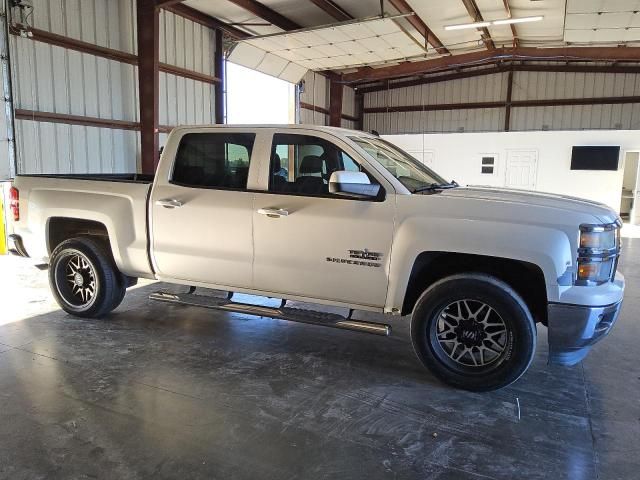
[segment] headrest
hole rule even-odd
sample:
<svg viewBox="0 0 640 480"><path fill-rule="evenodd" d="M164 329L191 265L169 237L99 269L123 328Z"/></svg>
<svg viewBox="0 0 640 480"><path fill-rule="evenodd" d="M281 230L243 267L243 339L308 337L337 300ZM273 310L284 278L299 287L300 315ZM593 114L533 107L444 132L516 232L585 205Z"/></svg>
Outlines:
<svg viewBox="0 0 640 480"><path fill-rule="evenodd" d="M280 171L281 169L281 160L280 156L276 153L275 152L272 158L271 167L272 173L276 173Z"/></svg>
<svg viewBox="0 0 640 480"><path fill-rule="evenodd" d="M300 165L300 174L323 173L323 166L324 160L322 157L314 155L309 155L304 157Z"/></svg>

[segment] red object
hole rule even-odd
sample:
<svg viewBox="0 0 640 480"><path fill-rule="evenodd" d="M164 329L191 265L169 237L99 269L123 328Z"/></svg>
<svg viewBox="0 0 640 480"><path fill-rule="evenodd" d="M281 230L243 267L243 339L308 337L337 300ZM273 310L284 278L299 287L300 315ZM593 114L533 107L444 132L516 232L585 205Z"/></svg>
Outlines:
<svg viewBox="0 0 640 480"><path fill-rule="evenodd" d="M17 222L20 220L19 201L19 190L14 187L10 187L9 200L10 198L9 208L13 215L13 220Z"/></svg>

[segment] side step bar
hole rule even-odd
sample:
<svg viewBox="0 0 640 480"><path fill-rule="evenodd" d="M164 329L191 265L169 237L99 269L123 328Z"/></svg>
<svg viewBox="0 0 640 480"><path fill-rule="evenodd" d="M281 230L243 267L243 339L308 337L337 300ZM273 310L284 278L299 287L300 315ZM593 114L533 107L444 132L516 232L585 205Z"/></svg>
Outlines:
<svg viewBox="0 0 640 480"><path fill-rule="evenodd" d="M384 336L388 336L392 328L388 325L350 319L334 314L287 307L279 308L267 307L230 301L225 298L212 297L193 294L177 294L159 291L150 294L149 298L153 300L177 304L201 307L272 318L303 323L356 331Z"/></svg>

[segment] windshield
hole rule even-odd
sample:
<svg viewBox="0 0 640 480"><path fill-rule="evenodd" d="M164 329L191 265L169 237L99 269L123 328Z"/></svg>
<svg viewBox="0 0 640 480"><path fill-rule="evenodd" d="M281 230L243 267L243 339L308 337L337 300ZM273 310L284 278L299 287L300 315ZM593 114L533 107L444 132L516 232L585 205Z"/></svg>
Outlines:
<svg viewBox="0 0 640 480"><path fill-rule="evenodd" d="M436 186L449 185L448 182L416 159L411 156L391 143L380 138L364 137L348 137L365 150L375 160L403 184L411 193Z"/></svg>

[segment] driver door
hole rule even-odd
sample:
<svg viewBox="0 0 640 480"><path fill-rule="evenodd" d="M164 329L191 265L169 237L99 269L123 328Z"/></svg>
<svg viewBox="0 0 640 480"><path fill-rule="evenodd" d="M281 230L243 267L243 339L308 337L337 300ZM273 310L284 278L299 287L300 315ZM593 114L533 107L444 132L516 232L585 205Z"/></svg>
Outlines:
<svg viewBox="0 0 640 480"><path fill-rule="evenodd" d="M285 298L289 295L347 304L383 308L387 293L389 261L395 214L392 188L384 179L376 178L357 161L358 155L346 144L335 144L333 136L312 131L296 130L301 133L275 132L272 142L268 181L263 193L255 193L253 216L254 234L254 285L257 290L281 294ZM377 198L354 199L329 193L328 182L332 172L339 170L352 170L365 171L372 182L381 183L381 193Z"/></svg>

